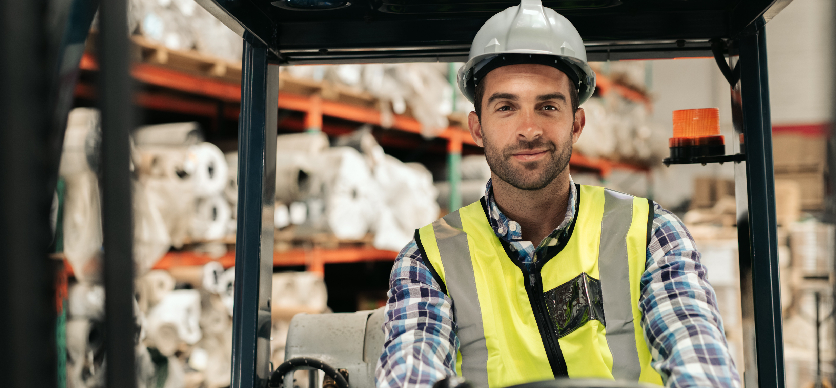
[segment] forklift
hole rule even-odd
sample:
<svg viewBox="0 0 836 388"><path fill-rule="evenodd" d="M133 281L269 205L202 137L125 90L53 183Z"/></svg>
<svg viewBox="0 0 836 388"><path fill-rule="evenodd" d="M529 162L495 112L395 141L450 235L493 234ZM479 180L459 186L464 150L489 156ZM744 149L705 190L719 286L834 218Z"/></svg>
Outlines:
<svg viewBox="0 0 836 388"><path fill-rule="evenodd" d="M57 386L56 366L54 289L49 254L49 210L56 183L65 127L87 34L98 8L99 104L102 114L101 184L103 193L106 385L112 387L135 387L133 346L137 336L134 320L130 167L128 133L132 126L126 0L3 0L0 8L6 27L2 42L0 109L8 127L0 132L0 244L4 249L0 274L0 310L13 319L0 319L0 373L11 387ZM490 16L519 2L509 0L195 0L244 40L241 110L239 121L239 193L233 326L232 387L239 388L282 386L293 388L292 371L298 368L323 370L327 387L373 388L375 365L383 347L383 310L338 314L296 316L290 326L286 362L276 367L270 363L271 291L279 65L466 61L473 36ZM785 386L774 183L765 25L792 0L543 0L543 4L568 18L583 37L589 61L602 61L712 57L729 84L734 131L731 149L719 154L674 155L665 164L734 163L744 347L745 387L777 388ZM528 388L591 387L641 387L635 383L573 380L556 380L522 385Z"/></svg>

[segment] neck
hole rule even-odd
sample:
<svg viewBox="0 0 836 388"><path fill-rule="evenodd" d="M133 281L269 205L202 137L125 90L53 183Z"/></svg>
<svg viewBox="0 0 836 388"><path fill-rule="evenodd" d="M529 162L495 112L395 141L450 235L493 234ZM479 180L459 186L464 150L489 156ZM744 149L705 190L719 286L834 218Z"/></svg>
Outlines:
<svg viewBox="0 0 836 388"><path fill-rule="evenodd" d="M571 182L568 171L564 171L547 186L538 190L525 190L519 189L500 179L492 172L492 183L494 199L502 212L510 219L519 223L522 229L522 238L537 245L556 228L560 225L567 211Z"/></svg>

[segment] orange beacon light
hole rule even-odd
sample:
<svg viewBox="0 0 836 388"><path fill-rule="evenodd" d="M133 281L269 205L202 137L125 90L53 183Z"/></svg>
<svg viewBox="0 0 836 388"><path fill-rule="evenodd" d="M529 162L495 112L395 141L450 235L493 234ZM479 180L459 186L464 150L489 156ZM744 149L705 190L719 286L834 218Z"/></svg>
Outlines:
<svg viewBox="0 0 836 388"><path fill-rule="evenodd" d="M719 156L725 154L725 146L724 137L720 135L719 118L719 109L715 108L678 110L673 112L673 137L669 139L670 155L669 161L673 163L688 163L693 157Z"/></svg>

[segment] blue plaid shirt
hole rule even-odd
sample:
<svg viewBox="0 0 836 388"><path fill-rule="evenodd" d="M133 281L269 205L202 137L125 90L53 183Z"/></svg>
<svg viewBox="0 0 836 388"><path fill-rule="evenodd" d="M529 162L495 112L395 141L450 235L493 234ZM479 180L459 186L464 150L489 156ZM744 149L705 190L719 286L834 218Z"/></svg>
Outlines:
<svg viewBox="0 0 836 388"><path fill-rule="evenodd" d="M700 257L693 239L683 224L675 215L655 204L652 237L647 250L646 268L641 280L639 306L644 315L641 324L653 358L652 366L661 376L667 387L740 387L740 379L730 354L714 292L707 280L706 269L700 263ZM377 388L429 387L438 380L455 374L456 353L460 346L452 310L452 300L443 292L423 262L417 244L413 240L399 253L391 273L386 312L384 350L376 368L375 379ZM532 265L536 251L557 242L560 236L568 231L574 217L576 189L572 183L566 215L560 225L536 247L529 241L522 240L521 226L503 214L495 203L490 180L486 188L486 198L489 205L491 226L499 238L508 241L522 263Z"/></svg>

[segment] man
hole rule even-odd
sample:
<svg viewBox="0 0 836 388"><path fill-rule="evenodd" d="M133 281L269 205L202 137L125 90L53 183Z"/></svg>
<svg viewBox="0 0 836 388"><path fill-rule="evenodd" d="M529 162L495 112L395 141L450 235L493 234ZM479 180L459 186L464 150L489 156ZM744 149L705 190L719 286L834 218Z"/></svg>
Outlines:
<svg viewBox="0 0 836 388"><path fill-rule="evenodd" d="M588 66L582 40L568 20L534 0L523 0L520 6L510 8L492 17L476 35L467 64L459 72L459 86L476 108L468 117L473 140L483 148L492 174L484 198L416 231L415 239L402 250L391 273L384 349L376 371L377 387L427 387L452 375L462 376L475 387L499 387L563 377L613 379L680 387L739 387L739 378L729 353L715 299L691 236L678 218L651 201L596 187L574 185L568 169L572 148L586 125L584 111L580 106L594 91L594 74Z"/></svg>

